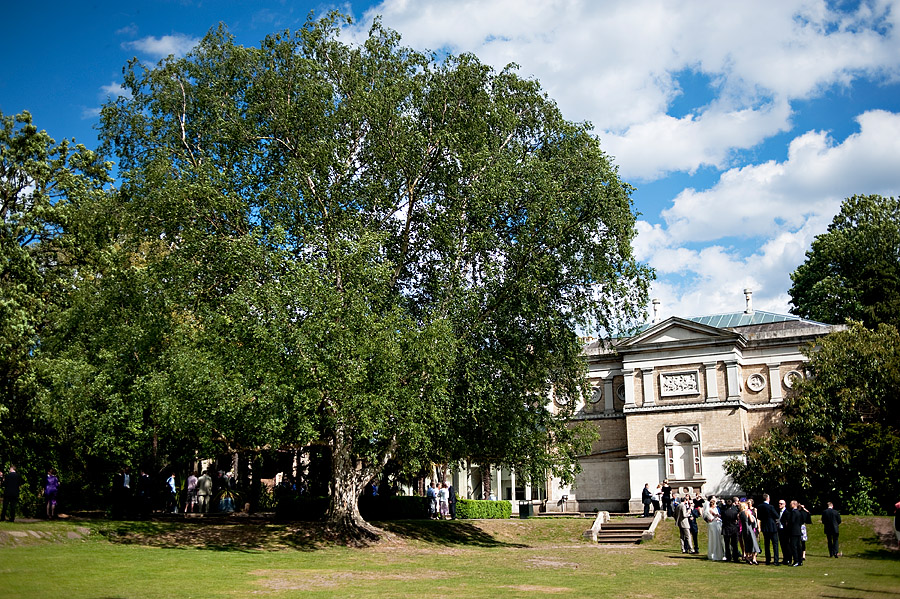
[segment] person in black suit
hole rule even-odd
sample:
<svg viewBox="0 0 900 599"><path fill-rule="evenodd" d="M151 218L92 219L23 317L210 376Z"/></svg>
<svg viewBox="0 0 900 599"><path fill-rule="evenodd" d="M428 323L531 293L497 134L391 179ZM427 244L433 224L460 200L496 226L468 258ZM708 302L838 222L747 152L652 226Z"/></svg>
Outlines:
<svg viewBox="0 0 900 599"><path fill-rule="evenodd" d="M456 511L457 497L455 487L451 484L448 488L448 496L449 512L452 520L456 520Z"/></svg>
<svg viewBox="0 0 900 599"><path fill-rule="evenodd" d="M645 483L645 486L642 491L643 516L644 518L649 517L649 511L651 503L652 494L649 488L649 483Z"/></svg>
<svg viewBox="0 0 900 599"><path fill-rule="evenodd" d="M3 479L3 488L4 490L2 511L0 511L0 521L7 519L7 513L9 522L14 522L17 508L22 480L21 476L16 470L15 466L10 466L9 471Z"/></svg>
<svg viewBox="0 0 900 599"><path fill-rule="evenodd" d="M722 532L725 544L725 561L732 561L739 564L741 558L741 554L738 547L739 523L739 516L740 512L738 506L740 500L736 497L732 497L728 506L721 515L722 525Z"/></svg>
<svg viewBox="0 0 900 599"><path fill-rule="evenodd" d="M764 539L765 561L766 565L771 564L771 555L774 554L774 564L779 566L779 531L780 525L779 518L780 514L770 503L770 496L767 494L763 494L763 501L758 507L758 514Z"/></svg>
<svg viewBox="0 0 900 599"><path fill-rule="evenodd" d="M839 558L839 526L841 523L841 517L838 511L834 509L832 502L827 502L827 507L822 514L822 521L828 545L829 557Z"/></svg>
<svg viewBox="0 0 900 599"><path fill-rule="evenodd" d="M779 500L779 505L778 509L779 515L779 540L782 552L782 564L789 565L793 563L790 539L790 509L787 505L785 500Z"/></svg>
<svg viewBox="0 0 900 599"><path fill-rule="evenodd" d="M804 514L799 508L799 504L797 500L792 500L789 521L789 527L791 543L791 557L793 562L791 565L795 567L802 566L803 560L802 531L802 527L806 522Z"/></svg>

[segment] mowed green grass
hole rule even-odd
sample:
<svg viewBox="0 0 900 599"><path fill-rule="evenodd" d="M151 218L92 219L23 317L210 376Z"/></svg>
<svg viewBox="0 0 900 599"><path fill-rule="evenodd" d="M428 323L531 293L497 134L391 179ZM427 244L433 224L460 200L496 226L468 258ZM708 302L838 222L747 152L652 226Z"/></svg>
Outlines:
<svg viewBox="0 0 900 599"><path fill-rule="evenodd" d="M682 556L672 520L662 523L654 541L631 547L593 545L580 537L591 521L584 519L549 519L439 522L417 521L383 523L395 540L364 548L335 545L312 526L89 522L0 523L0 597L42 598L219 597L464 597L515 597L538 594L565 597L705 598L726 596L739 598L900 597L900 553L885 549L875 530L890 531L889 519L845 517L841 532L843 559L828 559L820 523L812 525L807 561L802 568L773 567L712 563L699 556ZM11 530L43 532L48 539L9 537ZM67 534L77 525L92 529L87 539L69 539ZM701 524L701 547L705 547L705 525Z"/></svg>

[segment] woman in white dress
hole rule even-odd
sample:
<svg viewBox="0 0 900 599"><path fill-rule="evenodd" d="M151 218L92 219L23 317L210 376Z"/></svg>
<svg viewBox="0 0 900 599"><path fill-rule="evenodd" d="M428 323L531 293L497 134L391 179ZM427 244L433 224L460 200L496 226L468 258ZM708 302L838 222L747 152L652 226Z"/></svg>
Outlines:
<svg viewBox="0 0 900 599"><path fill-rule="evenodd" d="M722 523L719 511L717 505L717 498L713 496L704 503L703 516L708 525L708 559L714 561L721 561L725 560L725 554L724 539L722 533Z"/></svg>

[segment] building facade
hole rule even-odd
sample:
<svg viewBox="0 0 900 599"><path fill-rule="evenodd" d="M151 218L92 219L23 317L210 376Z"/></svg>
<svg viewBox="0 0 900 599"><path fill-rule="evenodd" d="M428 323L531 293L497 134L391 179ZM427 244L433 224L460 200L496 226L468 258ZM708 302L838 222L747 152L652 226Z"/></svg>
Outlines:
<svg viewBox="0 0 900 599"><path fill-rule="evenodd" d="M722 467L727 459L742 456L750 443L780 422L782 402L790 394L795 380L804 376L802 347L839 327L790 316L751 310L748 291L747 309L743 312L687 319L673 317L652 324L635 336L609 344L590 340L585 347L593 395L579 410L577 418L595 424L600 436L591 453L581 458L582 471L571 488L552 490L551 497L564 495L576 501L578 510L637 511L641 509L641 492L646 482L653 488L666 478L672 488L719 495L740 492Z"/></svg>

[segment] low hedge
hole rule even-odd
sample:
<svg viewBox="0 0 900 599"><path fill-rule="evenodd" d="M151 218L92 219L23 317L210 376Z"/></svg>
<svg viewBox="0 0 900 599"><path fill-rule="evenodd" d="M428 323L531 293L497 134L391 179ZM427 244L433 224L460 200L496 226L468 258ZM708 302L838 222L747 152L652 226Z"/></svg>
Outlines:
<svg viewBox="0 0 900 599"><path fill-rule="evenodd" d="M510 501L473 500L457 499L456 516L459 519L507 519L511 517L512 507Z"/></svg>

